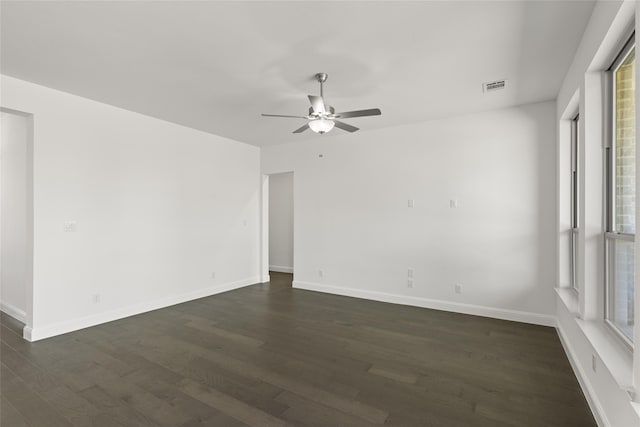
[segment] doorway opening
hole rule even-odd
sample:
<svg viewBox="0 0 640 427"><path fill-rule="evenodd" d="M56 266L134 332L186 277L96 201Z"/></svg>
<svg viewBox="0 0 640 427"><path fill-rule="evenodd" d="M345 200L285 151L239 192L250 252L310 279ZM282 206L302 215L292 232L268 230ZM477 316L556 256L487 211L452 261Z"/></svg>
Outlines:
<svg viewBox="0 0 640 427"><path fill-rule="evenodd" d="M268 274L270 283L291 286L294 272L294 172L289 172L264 175L263 188L263 240L263 267L263 275Z"/></svg>
<svg viewBox="0 0 640 427"><path fill-rule="evenodd" d="M23 327L22 335L28 339L33 325L33 115L5 108L0 108L0 242L0 311L21 323Z"/></svg>

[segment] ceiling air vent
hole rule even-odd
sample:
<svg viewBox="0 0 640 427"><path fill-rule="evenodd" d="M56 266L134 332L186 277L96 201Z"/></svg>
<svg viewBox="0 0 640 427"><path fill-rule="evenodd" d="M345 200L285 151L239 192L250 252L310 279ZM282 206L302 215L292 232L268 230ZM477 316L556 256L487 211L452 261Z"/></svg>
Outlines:
<svg viewBox="0 0 640 427"><path fill-rule="evenodd" d="M483 83L483 91L486 93L492 92L504 89L506 87L507 81L508 80L497 80L499 81L495 81Z"/></svg>

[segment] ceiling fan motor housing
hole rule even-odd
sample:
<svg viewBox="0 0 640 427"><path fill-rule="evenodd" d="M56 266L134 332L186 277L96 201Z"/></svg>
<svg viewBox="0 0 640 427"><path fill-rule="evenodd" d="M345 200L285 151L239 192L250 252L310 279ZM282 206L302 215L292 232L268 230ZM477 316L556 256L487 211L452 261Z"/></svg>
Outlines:
<svg viewBox="0 0 640 427"><path fill-rule="evenodd" d="M323 115L315 112L311 106L309 109L309 116L317 118L326 117L335 113L335 108L329 105L325 105L325 107L326 113Z"/></svg>

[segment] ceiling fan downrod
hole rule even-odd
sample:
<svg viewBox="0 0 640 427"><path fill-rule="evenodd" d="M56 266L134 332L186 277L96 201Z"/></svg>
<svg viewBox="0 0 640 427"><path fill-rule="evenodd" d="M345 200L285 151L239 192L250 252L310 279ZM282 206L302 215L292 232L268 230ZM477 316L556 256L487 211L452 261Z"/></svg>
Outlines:
<svg viewBox="0 0 640 427"><path fill-rule="evenodd" d="M323 83L327 80L328 76L328 74L326 73L317 73L315 76L315 77L320 84L320 96L323 97Z"/></svg>

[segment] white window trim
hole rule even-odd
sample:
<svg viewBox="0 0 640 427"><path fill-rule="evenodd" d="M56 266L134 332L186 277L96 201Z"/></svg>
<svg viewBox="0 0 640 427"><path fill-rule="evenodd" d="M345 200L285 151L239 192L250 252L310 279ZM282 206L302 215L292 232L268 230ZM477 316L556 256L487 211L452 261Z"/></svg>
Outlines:
<svg viewBox="0 0 640 427"><path fill-rule="evenodd" d="M572 291L579 293L578 273L578 253L580 229L579 224L579 143L578 139L579 135L579 120L580 116L578 112L570 122L571 129L570 142L571 175L570 182L571 189L570 192L570 202L571 206L570 211L571 218L570 257L570 287Z"/></svg>

